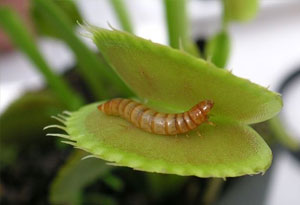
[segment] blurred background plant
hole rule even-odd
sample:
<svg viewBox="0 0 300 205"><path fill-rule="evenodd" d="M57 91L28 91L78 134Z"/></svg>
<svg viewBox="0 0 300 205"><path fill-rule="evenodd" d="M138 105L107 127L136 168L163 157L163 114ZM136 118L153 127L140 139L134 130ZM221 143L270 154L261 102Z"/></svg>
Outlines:
<svg viewBox="0 0 300 205"><path fill-rule="evenodd" d="M161 204L169 203L178 204L202 204L222 203L222 195L229 190L235 190L237 186L233 186L243 181L245 177L238 178L225 181L218 179L202 179L194 177L186 177L139 172L126 168L107 166L104 161L97 159L80 160L88 154L82 151L72 151L69 146L61 144L56 138L45 137L43 129L46 125L53 124L53 119L48 117L66 110L75 110L86 103L118 96L127 97L135 96L112 70L102 56L85 42L78 33L79 25L88 20L81 13L87 3L69 0L0 0L0 52L4 57L15 50L19 50L31 61L35 68L43 77L46 84L40 88L25 93L7 107L0 117L0 126L1 136L0 140L1 152L0 158L1 164L0 202L8 204L36 204L40 203L61 204ZM189 11L187 5L193 2L182 0L165 0L160 2L164 10L168 34L169 44L172 48L182 49L193 55L209 60L220 68L225 68L228 63L232 46L230 31L231 22L244 22L252 20L257 14L259 6L258 0L225 0L218 2L222 5L221 26L211 35L195 35L190 28ZM279 117L266 122L254 125L254 127L274 149L278 148L278 142L297 157L299 157L299 142L290 137ZM62 73L58 74L41 52L39 46L39 39L46 37L63 42L71 51L74 56L74 63ZM128 12L126 3L133 2L120 0L107 1L111 6L121 28L125 31L136 34L137 29L130 19L134 11ZM299 78L299 72L295 72L283 81L282 85L278 84L277 90L283 93L292 82ZM106 9L98 8L100 13ZM247 60L252 60L247 55ZM257 203L263 204L263 200ZM265 175L264 179L270 178Z"/></svg>

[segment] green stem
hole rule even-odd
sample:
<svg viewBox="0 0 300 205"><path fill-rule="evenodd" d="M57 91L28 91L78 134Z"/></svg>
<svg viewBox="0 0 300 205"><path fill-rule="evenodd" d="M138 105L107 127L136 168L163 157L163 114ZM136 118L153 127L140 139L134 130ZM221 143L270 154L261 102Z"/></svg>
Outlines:
<svg viewBox="0 0 300 205"><path fill-rule="evenodd" d="M78 107L83 104L83 100L75 93L71 89L62 78L53 73L51 69L41 55L37 47L33 38L30 34L27 29L22 22L20 18L15 12L8 8L0 8L0 24L4 29L10 37L14 44L20 48L31 60L35 64L37 69L42 73L47 82L62 102L70 109L74 109Z"/></svg>
<svg viewBox="0 0 300 205"><path fill-rule="evenodd" d="M107 165L104 161L94 158L82 160L82 158L87 156L88 153L78 150L74 150L71 154L67 160L60 169L52 182L50 189L49 198L51 204L82 204L82 195L85 187L93 182L98 179L104 177L108 174L113 167Z"/></svg>
<svg viewBox="0 0 300 205"><path fill-rule="evenodd" d="M299 151L300 149L300 145L298 141L290 136L286 131L286 130L281 121L279 116L276 116L268 121L270 128L273 133L275 138L284 146L293 151Z"/></svg>
<svg viewBox="0 0 300 205"><path fill-rule="evenodd" d="M206 205L215 204L215 203L218 198L219 193L220 195L221 188L222 188L224 184L224 180L219 178L211 178L208 183L207 188L205 191L203 198L203 204Z"/></svg>
<svg viewBox="0 0 300 205"><path fill-rule="evenodd" d="M185 0L175 0L177 1L171 0L164 0L166 16L167 20L168 28L169 39L169 43L171 47L179 49L180 47L180 41L184 44L188 38L187 28L186 7Z"/></svg>
<svg viewBox="0 0 300 205"><path fill-rule="evenodd" d="M200 57L200 53L193 41L190 38L188 30L188 20L186 10L186 0L164 0L165 10L168 28L169 41L169 45L174 48L178 49L182 49L187 52L197 57Z"/></svg>
<svg viewBox="0 0 300 205"><path fill-rule="evenodd" d="M95 55L75 34L71 23L67 16L63 12L61 9L52 2L47 0L35 0L36 8L41 11L49 21L53 27L53 29L59 30L62 39L68 44L75 54L79 64L79 68L81 73L85 79L92 91L95 96L100 99L107 98L109 95L108 90L103 86L106 84L111 84L116 85L121 92L126 94L130 92L128 89L120 79L108 66L103 60Z"/></svg>
<svg viewBox="0 0 300 205"><path fill-rule="evenodd" d="M227 31L228 26L229 22L228 18L227 17L226 11L227 13L227 11L225 3L225 0L222 0L222 29L223 31Z"/></svg>
<svg viewBox="0 0 300 205"><path fill-rule="evenodd" d="M111 0L110 2L113 7L121 25L123 30L129 32L129 33L133 33L133 31L132 24L131 24L129 16L123 0Z"/></svg>

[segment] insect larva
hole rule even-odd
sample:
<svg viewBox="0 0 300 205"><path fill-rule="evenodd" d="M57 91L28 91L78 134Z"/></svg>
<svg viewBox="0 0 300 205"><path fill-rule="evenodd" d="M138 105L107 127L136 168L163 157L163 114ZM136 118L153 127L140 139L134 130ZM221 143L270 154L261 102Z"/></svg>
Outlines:
<svg viewBox="0 0 300 205"><path fill-rule="evenodd" d="M142 129L148 132L157 134L166 135L173 135L185 133L190 131L194 129L204 122L208 122L208 114L212 108L214 104L212 100L206 100L202 101L194 106L189 110L185 112L181 113L174 114L160 113L153 110L138 102L128 99L117 98L108 101L98 106L98 109L108 115L120 116L132 123L137 127Z"/></svg>

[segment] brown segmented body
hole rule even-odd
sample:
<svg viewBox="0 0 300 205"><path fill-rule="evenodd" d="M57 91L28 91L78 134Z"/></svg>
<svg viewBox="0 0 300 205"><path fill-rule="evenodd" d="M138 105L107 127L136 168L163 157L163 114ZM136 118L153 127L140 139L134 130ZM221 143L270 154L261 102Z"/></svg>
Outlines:
<svg viewBox="0 0 300 205"><path fill-rule="evenodd" d="M190 131L194 129L204 122L208 122L208 114L212 108L214 104L212 100L206 100L202 101L194 106L189 110L185 112L181 113L174 114L160 113L153 110L138 102L128 99L117 98L108 101L98 106L98 109L108 115L120 116L132 123L137 127L142 129L148 132L157 134L166 135L173 135L185 133Z"/></svg>

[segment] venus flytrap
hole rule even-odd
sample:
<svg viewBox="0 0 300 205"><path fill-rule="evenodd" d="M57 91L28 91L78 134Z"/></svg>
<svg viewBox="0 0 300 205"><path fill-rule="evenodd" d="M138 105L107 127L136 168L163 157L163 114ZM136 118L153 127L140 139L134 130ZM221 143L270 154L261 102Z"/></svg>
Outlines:
<svg viewBox="0 0 300 205"><path fill-rule="evenodd" d="M183 50L197 57L200 57L201 55L200 51L198 49L195 44L190 37L188 26L188 19L186 5L187 1L185 0L179 0L175 1L171 0L163 0L165 15L167 23L169 44L171 47Z"/></svg>
<svg viewBox="0 0 300 205"><path fill-rule="evenodd" d="M209 62L210 61L220 68L225 68L226 65L229 58L230 48L230 38L228 32L229 31L223 30L214 35L206 44L205 51L206 58Z"/></svg>
<svg viewBox="0 0 300 205"><path fill-rule="evenodd" d="M263 140L248 124L264 121L274 116L280 111L282 104L279 94L270 91L245 79L239 78L225 70L219 69L212 64L183 52L116 30L112 31L91 27L90 31L93 35L93 39L100 51L116 72L146 105L161 112L183 112L198 102L205 99L212 99L215 103L210 120L217 126L203 125L186 135L170 136L164 136L148 133L135 127L120 117L108 116L97 110L97 106L100 102L85 106L65 117L64 122L66 131L71 144L96 156L121 166L127 166L139 170L162 173L168 173L180 175L194 175L200 177L231 177L265 172L271 163L272 153L268 146Z"/></svg>
<svg viewBox="0 0 300 205"><path fill-rule="evenodd" d="M103 177L108 174L111 168L105 165L105 163L95 159L90 159L82 161L82 158L86 157L86 153L82 151L78 151L72 153L68 160L63 166L56 178L56 179L52 184L50 188L50 194L49 199L51 204L82 204L81 200L83 193L83 187L84 187L93 181L98 177Z"/></svg>
<svg viewBox="0 0 300 205"><path fill-rule="evenodd" d="M230 50L230 37L228 29L230 22L243 22L248 21L254 18L258 11L258 0L246 0L242 1L238 0L222 0L223 11L222 18L222 27L220 31L219 31L208 40L205 49L205 56L208 61L210 61L220 68L224 68L229 60Z"/></svg>
<svg viewBox="0 0 300 205"><path fill-rule="evenodd" d="M248 21L254 18L258 11L259 5L259 1L257 0L246 0L242 1L238 0L222 0L223 6L223 18L225 22L232 21L236 21L243 22Z"/></svg>

